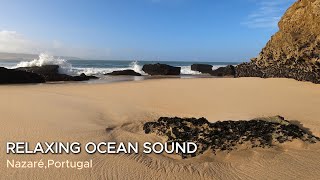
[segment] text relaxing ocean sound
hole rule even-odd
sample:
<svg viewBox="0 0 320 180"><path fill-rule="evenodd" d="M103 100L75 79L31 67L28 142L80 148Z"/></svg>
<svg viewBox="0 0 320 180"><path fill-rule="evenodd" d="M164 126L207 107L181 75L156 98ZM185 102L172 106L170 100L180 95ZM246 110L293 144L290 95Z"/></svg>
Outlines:
<svg viewBox="0 0 320 180"><path fill-rule="evenodd" d="M6 147L6 154L35 154L39 153L44 154L52 153L50 154L64 154L62 153L71 154L77 154L81 152L82 148L89 154L99 153L102 154L117 154L121 153L130 154L135 153L135 154L139 153L139 143L137 142L134 143L130 142L126 143L122 142L101 142L97 143L93 142L88 142L83 146L78 142L39 142L33 145L27 142L7 142ZM157 142L153 143L149 142L144 142L142 148L143 146L143 153L147 154L154 153L159 154L164 152L170 154L176 154L180 153L189 154L195 153L197 150L197 145L192 142L186 142L180 143L176 142L166 143Z"/></svg>

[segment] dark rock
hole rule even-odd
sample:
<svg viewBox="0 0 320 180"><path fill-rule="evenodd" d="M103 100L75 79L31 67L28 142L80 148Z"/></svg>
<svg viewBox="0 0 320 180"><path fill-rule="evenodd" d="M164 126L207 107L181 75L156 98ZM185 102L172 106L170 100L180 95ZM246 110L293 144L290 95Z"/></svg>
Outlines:
<svg viewBox="0 0 320 180"><path fill-rule="evenodd" d="M60 74L59 71L59 66L57 65L43 65L45 66L23 67L18 68L15 70L18 70L35 73L42 76L47 81L86 81L92 79L97 79L97 77L93 76L87 76L84 74L79 75L81 76L72 76L64 74Z"/></svg>
<svg viewBox="0 0 320 180"><path fill-rule="evenodd" d="M230 76L235 77L236 72L235 71L235 67L233 65L229 65L225 67L221 67L215 70L212 70L210 73L210 75L215 76Z"/></svg>
<svg viewBox="0 0 320 180"><path fill-rule="evenodd" d="M203 153L210 148L215 153L218 151L230 151L236 149L238 145L245 143L251 145L252 148L260 147L265 148L273 147L277 144L286 142L295 139L299 139L307 143L315 143L320 141L320 138L314 136L308 132L302 129L298 125L291 124L282 117L278 116L265 118L259 118L248 121L241 120L239 121L219 121L211 124L207 119L203 118L198 119L194 118L183 118L173 117L175 118L163 117L159 118L157 122L149 122L145 123L143 128L146 134L152 133L156 133L157 135L166 137L168 142L176 142L180 143L187 142L193 142L197 144L198 148L194 154L179 154L184 158L193 157Z"/></svg>
<svg viewBox="0 0 320 180"><path fill-rule="evenodd" d="M94 76L88 76L83 73L79 76L71 76L70 81L87 81L91 79L98 79L98 77Z"/></svg>
<svg viewBox="0 0 320 180"><path fill-rule="evenodd" d="M255 64L256 63L250 62L248 63L243 63L237 66L236 69L236 77L251 77L272 78L290 78L295 79L299 81L308 81L319 84L320 82L320 71L316 73L315 72L305 71L300 70L299 65L293 65L289 68L282 66L271 65L267 67L260 67Z"/></svg>
<svg viewBox="0 0 320 180"><path fill-rule="evenodd" d="M59 65L45 65L41 66L25 67L20 67L16 69L19 70L35 73L43 76L59 74Z"/></svg>
<svg viewBox="0 0 320 180"><path fill-rule="evenodd" d="M243 63L236 66L236 73L235 77L265 77L264 74L258 66L253 63L249 62L251 63Z"/></svg>
<svg viewBox="0 0 320 180"><path fill-rule="evenodd" d="M191 66L191 70L196 71L203 73L208 73L212 72L212 67L213 67L212 65L204 64L192 64Z"/></svg>
<svg viewBox="0 0 320 180"><path fill-rule="evenodd" d="M158 63L156 64L147 64L143 66L142 70L146 73L150 75L180 75L181 68L179 67L175 67L168 65L164 64L160 64Z"/></svg>
<svg viewBox="0 0 320 180"><path fill-rule="evenodd" d="M111 75L116 76L120 75L133 76L141 76L141 74L136 72L133 70L127 69L129 70L114 71L110 73L105 74L107 75Z"/></svg>
<svg viewBox="0 0 320 180"><path fill-rule="evenodd" d="M41 76L37 74L29 72L22 71L10 69L7 69L3 67L0 67L0 84L11 84L30 83L44 83L45 81L45 79Z"/></svg>

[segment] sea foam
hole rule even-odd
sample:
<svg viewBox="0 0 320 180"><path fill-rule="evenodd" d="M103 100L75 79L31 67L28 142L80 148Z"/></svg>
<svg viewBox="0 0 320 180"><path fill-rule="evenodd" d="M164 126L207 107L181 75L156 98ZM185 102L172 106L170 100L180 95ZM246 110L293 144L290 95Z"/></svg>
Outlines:
<svg viewBox="0 0 320 180"><path fill-rule="evenodd" d="M75 73L72 68L72 64L67 62L66 60L58 57L55 57L46 53L41 53L38 59L35 59L31 61L23 61L17 64L16 67L27 67L38 66L40 67L46 65L59 65L59 72L62 73L69 74L73 74Z"/></svg>

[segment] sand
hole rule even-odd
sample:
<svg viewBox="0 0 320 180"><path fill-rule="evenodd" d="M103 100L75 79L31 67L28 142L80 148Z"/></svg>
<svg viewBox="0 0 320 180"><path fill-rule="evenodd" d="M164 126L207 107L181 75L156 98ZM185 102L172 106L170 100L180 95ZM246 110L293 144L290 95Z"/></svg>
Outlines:
<svg viewBox="0 0 320 180"><path fill-rule="evenodd" d="M215 155L209 152L194 158L183 160L176 156L160 155L146 155L141 153L137 155L106 155L96 154L90 155L85 152L75 155L55 155L51 154L43 155L6 155L5 145L7 141L27 141L31 143L47 141L77 141L84 143L91 141L130 141L142 143L146 141L164 141L160 137L153 135L145 135L142 129L143 122L155 120L161 116L200 117L206 117L209 121L249 119L264 116L280 115L294 122L299 121L303 127L307 128L315 135L320 136L320 85L286 79L274 79L242 78L236 79L222 78L220 79L163 79L107 84L53 84L0 86L0 135L1 143L0 156L1 162L0 167L1 179L148 179L315 179L319 179L320 173L320 143L311 145L296 141L270 149L246 149ZM74 169L16 169L6 167L6 159L27 160L69 160L80 161L93 160L93 168L80 170ZM110 131L106 132L107 127Z"/></svg>

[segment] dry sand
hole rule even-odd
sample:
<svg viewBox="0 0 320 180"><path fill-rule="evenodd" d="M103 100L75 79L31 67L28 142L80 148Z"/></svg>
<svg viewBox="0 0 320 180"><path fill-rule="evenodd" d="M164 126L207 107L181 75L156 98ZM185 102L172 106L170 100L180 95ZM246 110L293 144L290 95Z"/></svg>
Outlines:
<svg viewBox="0 0 320 180"><path fill-rule="evenodd" d="M252 78L226 79L166 79L108 84L53 84L0 86L0 115L1 162L0 167L1 179L148 179L316 179L320 178L320 143L309 145L296 141L271 149L251 149L235 151L228 154L219 153L216 157L209 152L203 155L186 160L164 155L103 155L97 154L89 155L84 151L77 155L6 155L5 150L6 141L27 141L32 143L47 141L78 141L84 143L91 141L135 141L142 142L163 140L154 135L145 135L142 130L143 122L155 120L161 116L205 117L211 121L248 119L264 116L282 115L289 120L300 121L303 126L310 129L315 135L320 136L320 85L285 79L264 79ZM27 160L88 160L93 159L93 168L80 170L72 169L7 169L6 164L6 159ZM106 133L106 127L114 129Z"/></svg>

